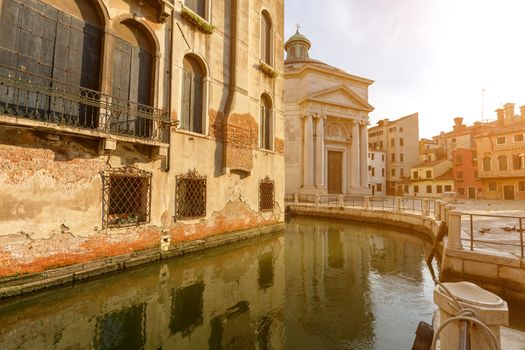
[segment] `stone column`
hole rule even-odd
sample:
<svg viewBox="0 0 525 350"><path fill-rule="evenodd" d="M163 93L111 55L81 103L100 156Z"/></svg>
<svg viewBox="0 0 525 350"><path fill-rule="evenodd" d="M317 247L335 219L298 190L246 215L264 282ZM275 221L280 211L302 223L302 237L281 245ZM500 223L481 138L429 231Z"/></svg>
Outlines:
<svg viewBox="0 0 525 350"><path fill-rule="evenodd" d="M448 228L448 249L454 249L459 250L463 249L462 245L461 236L461 213L453 211L449 213Z"/></svg>
<svg viewBox="0 0 525 350"><path fill-rule="evenodd" d="M359 126L357 122L353 120L352 129L352 133L351 156L351 160L350 165L351 163L350 176L350 185L352 189L359 186L360 182L359 178L360 174L359 147L359 132L358 130Z"/></svg>
<svg viewBox="0 0 525 350"><path fill-rule="evenodd" d="M315 156L315 185L318 189L322 189L324 186L324 123L324 119L321 115L316 113L315 115L316 123L316 133Z"/></svg>
<svg viewBox="0 0 525 350"><path fill-rule="evenodd" d="M360 126L360 186L363 188L368 188L368 144L367 123L365 122L361 122L359 128Z"/></svg>
<svg viewBox="0 0 525 350"><path fill-rule="evenodd" d="M307 114L303 117L304 119L304 125L303 164L303 188L314 188L314 174L313 170L314 165L313 154L313 125L312 116Z"/></svg>

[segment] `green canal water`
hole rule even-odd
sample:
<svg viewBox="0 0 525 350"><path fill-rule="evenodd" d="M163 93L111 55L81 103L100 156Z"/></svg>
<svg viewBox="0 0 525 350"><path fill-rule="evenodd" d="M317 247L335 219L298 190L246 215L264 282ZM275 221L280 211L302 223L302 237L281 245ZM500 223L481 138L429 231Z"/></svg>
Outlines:
<svg viewBox="0 0 525 350"><path fill-rule="evenodd" d="M434 309L432 301L433 283L424 262L424 254L428 247L417 238L396 230L330 221L297 218L287 223L284 233L167 261L88 282L11 301L0 305L0 349L317 349L410 349L415 330L420 319L430 323Z"/></svg>

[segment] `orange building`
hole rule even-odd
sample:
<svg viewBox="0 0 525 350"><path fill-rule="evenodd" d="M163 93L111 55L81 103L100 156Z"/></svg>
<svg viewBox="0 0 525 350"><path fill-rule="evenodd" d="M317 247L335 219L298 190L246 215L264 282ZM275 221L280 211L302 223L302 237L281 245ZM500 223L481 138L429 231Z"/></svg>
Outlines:
<svg viewBox="0 0 525 350"><path fill-rule="evenodd" d="M479 180L477 166L477 154L475 149L469 148L458 148L452 152L453 167L452 172L456 191L459 197L467 198L470 199L483 198L482 187L482 182Z"/></svg>

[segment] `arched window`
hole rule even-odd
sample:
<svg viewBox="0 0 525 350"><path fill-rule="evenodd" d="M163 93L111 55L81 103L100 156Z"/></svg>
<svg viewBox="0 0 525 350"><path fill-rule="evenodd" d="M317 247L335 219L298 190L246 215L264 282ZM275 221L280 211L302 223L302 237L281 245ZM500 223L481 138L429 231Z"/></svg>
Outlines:
<svg viewBox="0 0 525 350"><path fill-rule="evenodd" d="M504 155L498 157L499 169L500 171L504 171L508 170L507 160L506 156L502 156Z"/></svg>
<svg viewBox="0 0 525 350"><path fill-rule="evenodd" d="M483 171L491 171L491 161L490 157L484 157L483 160Z"/></svg>
<svg viewBox="0 0 525 350"><path fill-rule="evenodd" d="M184 0L184 5L203 18L206 19L206 0Z"/></svg>
<svg viewBox="0 0 525 350"><path fill-rule="evenodd" d="M180 120L181 120L180 128L189 131L202 134L204 131L204 122L203 118L204 106L204 81L205 73L200 63L195 56L188 55L184 57L183 63L182 94L181 99L182 103Z"/></svg>
<svg viewBox="0 0 525 350"><path fill-rule="evenodd" d="M261 18L261 60L268 65L272 65L272 23L270 15L267 11L263 11Z"/></svg>
<svg viewBox="0 0 525 350"><path fill-rule="evenodd" d="M144 111L153 104L152 98L154 90L153 83L153 75L155 44L146 29L139 22L129 19L115 25L115 45L113 55L112 80L112 87L113 103L118 103L124 108L124 112L118 115L112 115L111 126L112 130L119 133L133 135L139 137L150 137L152 132L152 120L136 117L138 111Z"/></svg>
<svg viewBox="0 0 525 350"><path fill-rule="evenodd" d="M260 148L268 150L272 150L272 130L273 126L272 117L272 102L269 96L265 94L261 95L260 118Z"/></svg>
<svg viewBox="0 0 525 350"><path fill-rule="evenodd" d="M2 68L2 77L12 69L20 69L24 72L19 75L19 79L35 83L39 90L44 87L48 88L49 92L31 90L17 97L17 103L28 116L38 120L63 123L82 128L98 128L98 109L81 103L72 103L61 98L60 94L96 99L99 95L88 90L100 90L100 75L102 39L104 24L95 1L69 0L66 12L54 8L39 1L4 1L0 8L0 57L3 65L9 66L9 70ZM0 103L6 103L11 94L2 92L0 96ZM32 76L37 73L38 77Z"/></svg>

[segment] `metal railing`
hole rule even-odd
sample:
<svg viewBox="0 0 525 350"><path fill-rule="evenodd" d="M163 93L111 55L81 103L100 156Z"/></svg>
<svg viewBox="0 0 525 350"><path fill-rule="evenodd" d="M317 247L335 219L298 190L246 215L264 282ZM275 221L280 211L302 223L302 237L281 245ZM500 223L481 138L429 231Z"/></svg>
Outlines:
<svg viewBox="0 0 525 350"><path fill-rule="evenodd" d="M428 217L437 218L439 213L438 200L387 196L338 195L293 194L287 194L285 197L285 203L290 204L295 203L305 205L310 205L329 206L349 208L361 208L370 210L387 211L394 211L414 214L415 215L424 215Z"/></svg>
<svg viewBox="0 0 525 350"><path fill-rule="evenodd" d="M53 79L21 69L0 65L0 114L63 126L87 130L95 130L112 134L163 142L167 142L169 131L169 118L167 112L150 106L119 98L97 91Z"/></svg>
<svg viewBox="0 0 525 350"><path fill-rule="evenodd" d="M468 231L469 238L461 238L462 241L468 242L470 251L473 251L475 244L479 247L483 245L486 247L497 246L512 247L519 250L520 258L525 258L524 238L525 226L525 217L505 215L497 215L468 213L462 213L462 227L465 227L463 217L467 217ZM497 234L499 239L495 240L479 238L479 235L486 235L489 234ZM480 220L474 220L475 217L482 218L487 218L488 220L478 219ZM496 224L499 220L500 226Z"/></svg>

